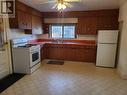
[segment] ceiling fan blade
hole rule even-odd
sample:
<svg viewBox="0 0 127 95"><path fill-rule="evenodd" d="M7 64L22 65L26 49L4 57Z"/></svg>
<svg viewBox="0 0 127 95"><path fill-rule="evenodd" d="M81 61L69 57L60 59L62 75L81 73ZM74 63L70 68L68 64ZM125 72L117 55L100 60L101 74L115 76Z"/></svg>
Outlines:
<svg viewBox="0 0 127 95"><path fill-rule="evenodd" d="M74 6L69 3L64 3L66 6L72 8Z"/></svg>
<svg viewBox="0 0 127 95"><path fill-rule="evenodd" d="M55 9L57 6L57 4L56 4L50 9Z"/></svg>
<svg viewBox="0 0 127 95"><path fill-rule="evenodd" d="M40 4L52 3L57 3L57 1L49 1L45 2L39 3Z"/></svg>
<svg viewBox="0 0 127 95"><path fill-rule="evenodd" d="M69 2L81 2L81 0L64 0L62 1Z"/></svg>

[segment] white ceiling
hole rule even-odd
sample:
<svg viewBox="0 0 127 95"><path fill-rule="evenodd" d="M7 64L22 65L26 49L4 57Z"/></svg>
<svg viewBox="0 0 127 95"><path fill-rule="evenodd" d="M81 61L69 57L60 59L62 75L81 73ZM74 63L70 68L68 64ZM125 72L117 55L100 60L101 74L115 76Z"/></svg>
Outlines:
<svg viewBox="0 0 127 95"><path fill-rule="evenodd" d="M109 9L114 9L119 8L119 0L83 0L79 3L70 3L75 6L72 8L68 8L64 11L79 11L94 10ZM39 4L47 1L51 1L49 0L18 0L38 10L42 12L49 12L58 11L55 9L50 9L53 7L54 3L50 4L45 4L47 3L43 4Z"/></svg>

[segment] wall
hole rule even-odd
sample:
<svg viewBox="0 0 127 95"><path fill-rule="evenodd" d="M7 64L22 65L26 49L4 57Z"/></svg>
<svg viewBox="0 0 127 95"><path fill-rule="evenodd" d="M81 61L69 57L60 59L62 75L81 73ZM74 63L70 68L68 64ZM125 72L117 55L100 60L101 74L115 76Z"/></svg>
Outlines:
<svg viewBox="0 0 127 95"><path fill-rule="evenodd" d="M0 79L1 79L9 74L13 73L12 72L12 68L11 57L11 55L10 40L13 39L18 38L25 37L29 36L31 40L36 39L36 36L28 35L25 34L24 30L16 29L11 29L9 28L9 24L8 19L4 19L4 24L5 22L4 26L5 24L5 34L6 38L5 36L6 41L8 44L4 46L5 51L0 51Z"/></svg>
<svg viewBox="0 0 127 95"><path fill-rule="evenodd" d="M42 16L44 19L43 25L44 33L48 33L49 31L49 27L50 23L55 23L53 22L57 23L60 22L60 24L62 20L63 22L68 23L76 23L76 30L77 34L92 35L96 35L98 30L107 29L114 30L118 29L118 16L119 12L118 9L113 9L115 10L101 10L85 11L77 11L60 13L54 12L42 12ZM72 19L70 20L66 20L66 19L70 19L71 17ZM74 20L76 21L72 20L73 19L75 18L77 20ZM59 19L63 19L60 21L59 20ZM58 19L55 18L60 18ZM71 21L74 21L74 22L73 22Z"/></svg>
<svg viewBox="0 0 127 95"><path fill-rule="evenodd" d="M42 17L45 18L56 18L61 17L59 18L63 17L68 18L72 18L75 17L73 18L82 17L86 17L95 16L93 17L102 16L100 17L105 16L114 16L118 15L118 9L111 9L107 10L98 10L84 11L78 11L64 12L42 12Z"/></svg>
<svg viewBox="0 0 127 95"><path fill-rule="evenodd" d="M25 37L30 37L30 41L31 40L37 39L37 36L35 35L25 34L24 30L18 29L10 29L10 31L8 35L8 37L11 41L11 39L15 39Z"/></svg>
<svg viewBox="0 0 127 95"><path fill-rule="evenodd" d="M3 23L4 27L4 40L6 43L4 46L2 51L0 51L0 79L6 76L7 76L7 75L12 73L11 57L10 50L10 43L8 42L10 42L8 38L8 36L7 36L10 31L9 26L8 18L4 18L3 22L5 23Z"/></svg>
<svg viewBox="0 0 127 95"><path fill-rule="evenodd" d="M77 40L97 40L97 36L95 35L77 35Z"/></svg>
<svg viewBox="0 0 127 95"><path fill-rule="evenodd" d="M77 38L74 40L95 40L96 41L97 40L97 36L93 35L77 35ZM47 34L42 34L44 35L39 35L37 36L39 40L40 39L49 39L49 35Z"/></svg>
<svg viewBox="0 0 127 95"><path fill-rule="evenodd" d="M78 21L78 18L45 18L44 21L44 23L50 23L48 24L54 23L52 24L57 23L67 23L65 24L70 23L76 23L77 25ZM96 36L94 35L77 35L77 40L96 40ZM40 34L39 39L43 38L47 38L45 37L42 35L41 36ZM47 35L47 37L48 37L48 36Z"/></svg>
<svg viewBox="0 0 127 95"><path fill-rule="evenodd" d="M119 59L118 60L118 71L123 79L127 79L127 10L126 12L127 6L127 1L123 3L120 7L119 22L120 22L124 23L122 24L122 28L120 29L121 31L120 30L121 34L121 36L120 39L121 37L120 44Z"/></svg>
<svg viewBox="0 0 127 95"><path fill-rule="evenodd" d="M18 38L26 36L29 36L25 34L24 30L16 29L10 29L9 38L10 39Z"/></svg>
<svg viewBox="0 0 127 95"><path fill-rule="evenodd" d="M7 17L3 19L3 23L2 23L4 27L4 32L3 30L4 34L4 42L7 44L4 44L3 49L4 50L0 51L0 79L8 75L9 74L13 73L12 72L11 58L10 54L11 56L10 51L10 42L9 44L10 41L8 39L8 33L10 32L9 25L8 15L5 16ZM0 3L0 7L1 9L1 5ZM2 7L5 8L5 7L6 6ZM7 0L3 0L5 1Z"/></svg>

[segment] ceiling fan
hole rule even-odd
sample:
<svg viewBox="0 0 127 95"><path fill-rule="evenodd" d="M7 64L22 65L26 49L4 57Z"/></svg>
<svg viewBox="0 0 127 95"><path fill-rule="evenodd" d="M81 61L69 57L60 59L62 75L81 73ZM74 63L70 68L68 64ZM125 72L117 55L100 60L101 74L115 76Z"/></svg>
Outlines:
<svg viewBox="0 0 127 95"><path fill-rule="evenodd" d="M46 2L40 3L41 4L51 3L55 3L55 5L50 9L58 9L56 10L61 11L67 8L68 6L68 8L72 8L74 6L71 4L69 4L73 2L76 3L81 2L81 0L51 0Z"/></svg>

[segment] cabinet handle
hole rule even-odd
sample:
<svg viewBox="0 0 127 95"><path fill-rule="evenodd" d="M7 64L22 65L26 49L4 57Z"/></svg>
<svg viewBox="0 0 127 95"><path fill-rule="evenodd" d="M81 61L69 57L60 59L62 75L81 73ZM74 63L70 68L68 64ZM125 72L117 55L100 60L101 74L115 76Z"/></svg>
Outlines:
<svg viewBox="0 0 127 95"><path fill-rule="evenodd" d="M108 27L108 25L105 25L105 27Z"/></svg>
<svg viewBox="0 0 127 95"><path fill-rule="evenodd" d="M90 31L90 28L88 28L88 31Z"/></svg>
<svg viewBox="0 0 127 95"><path fill-rule="evenodd" d="M110 24L109 27L112 27Z"/></svg>

